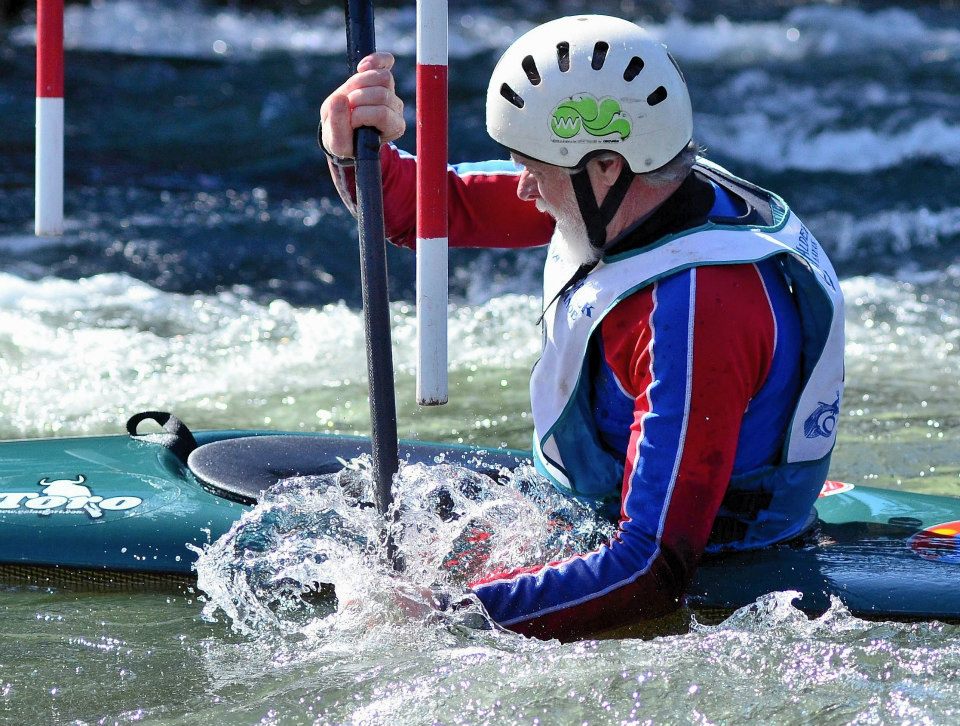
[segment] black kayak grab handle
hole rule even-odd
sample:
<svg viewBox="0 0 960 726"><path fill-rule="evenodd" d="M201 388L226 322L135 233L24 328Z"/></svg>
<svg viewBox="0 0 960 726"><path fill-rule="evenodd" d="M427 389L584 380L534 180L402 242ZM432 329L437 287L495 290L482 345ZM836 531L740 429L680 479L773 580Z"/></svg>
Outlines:
<svg viewBox="0 0 960 726"><path fill-rule="evenodd" d="M127 433L135 439L161 445L173 452L185 465L189 455L198 445L191 431L179 418L169 412L157 411L144 411L136 414L129 418L126 424ZM162 426L163 432L142 434L137 431L139 424L145 420L151 420Z"/></svg>

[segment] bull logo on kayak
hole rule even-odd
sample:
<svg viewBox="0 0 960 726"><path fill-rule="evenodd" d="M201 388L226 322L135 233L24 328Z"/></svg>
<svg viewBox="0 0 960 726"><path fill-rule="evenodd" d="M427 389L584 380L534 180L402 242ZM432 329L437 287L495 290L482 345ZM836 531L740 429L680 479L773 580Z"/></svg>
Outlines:
<svg viewBox="0 0 960 726"><path fill-rule="evenodd" d="M84 511L91 519L101 519L105 512L131 510L144 502L140 497L124 495L105 498L94 494L90 488L85 485L86 477L80 473L75 479L50 479L45 477L36 484L42 488L41 492L32 491L22 492L0 492L0 512L33 512L41 516L49 516L56 513L79 514Z"/></svg>
<svg viewBox="0 0 960 726"><path fill-rule="evenodd" d="M804 433L807 438L811 438L823 437L828 438L832 436L835 430L840 408L839 409L840 398L838 393L836 400L831 404L826 403L821 401L813 412L804 423Z"/></svg>
<svg viewBox="0 0 960 726"><path fill-rule="evenodd" d="M615 135L620 138L610 140L622 141L629 137L631 130L631 123L621 109L620 102L610 97L599 99L587 93L581 93L561 101L553 110L550 121L551 129L555 136L563 140L572 139L582 133L600 139Z"/></svg>
<svg viewBox="0 0 960 726"><path fill-rule="evenodd" d="M63 479L50 481L45 478L40 480L39 486L43 487L43 495L50 498L57 497L66 498L68 503L72 499L83 498L82 509L88 513L92 518L100 518L103 514L102 510L94 499L101 499L94 497L90 489L83 485L85 478L81 473L76 480L67 480ZM43 512L48 513L52 510L48 509Z"/></svg>

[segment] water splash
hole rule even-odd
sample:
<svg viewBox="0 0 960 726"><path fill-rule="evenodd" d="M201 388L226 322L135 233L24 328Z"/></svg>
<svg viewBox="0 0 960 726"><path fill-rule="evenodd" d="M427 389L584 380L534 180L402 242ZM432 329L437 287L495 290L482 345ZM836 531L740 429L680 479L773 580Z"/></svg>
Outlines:
<svg viewBox="0 0 960 726"><path fill-rule="evenodd" d="M615 528L584 505L562 496L529 466L499 473L496 478L444 463L403 465L394 480L395 505L385 518L372 507L373 493L368 457L360 457L336 474L288 479L278 483L218 541L198 553L198 585L210 598L203 612L209 618L225 612L236 631L249 635L264 632L316 637L335 634L356 636L374 627L429 622L490 627L478 601L465 588L476 579L508 569L548 562L594 547L611 536ZM404 566L402 572L395 571L387 560L384 542L388 525ZM450 618L437 613L441 603L459 603Z"/></svg>
<svg viewBox="0 0 960 726"><path fill-rule="evenodd" d="M739 720L850 723L934 723L954 720L953 684L945 692L931 684L950 682L956 670L957 627L940 623L903 623L866 621L853 616L836 597L825 614L812 620L795 607L796 591L767 594L715 627L693 623L690 633L651 645L650 650L669 650L670 662L652 667L639 691L650 693L658 677L671 678L684 697L674 697L671 710L704 715L704 721L722 722Z"/></svg>

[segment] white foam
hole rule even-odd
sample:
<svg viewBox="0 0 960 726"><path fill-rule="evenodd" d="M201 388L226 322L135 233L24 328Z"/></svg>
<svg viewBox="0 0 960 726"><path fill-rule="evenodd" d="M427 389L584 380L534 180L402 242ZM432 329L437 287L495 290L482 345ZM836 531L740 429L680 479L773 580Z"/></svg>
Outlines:
<svg viewBox="0 0 960 726"><path fill-rule="evenodd" d="M777 171L796 170L813 172L836 171L851 173L866 173L891 168L911 160L936 159L952 164L960 162L960 125L948 123L938 116L922 118L902 128L886 131L864 126L838 129L818 127L813 119L825 111L812 109L808 118L794 116L774 118L758 111L724 118L703 114L698 117L698 138L709 148L722 150L723 154L741 161Z"/></svg>
<svg viewBox="0 0 960 726"><path fill-rule="evenodd" d="M862 250L873 252L881 246L883 251L908 256L910 252L924 248L935 249L945 240L960 237L960 206L937 211L923 207L913 210L887 210L862 218L846 212L832 212L807 219L811 228L824 239L830 241L830 254L836 261L862 256Z"/></svg>
<svg viewBox="0 0 960 726"><path fill-rule="evenodd" d="M274 397L301 419L316 416L323 424L330 409L363 409L366 364L362 314L342 304L297 308L279 299L267 304L254 303L231 291L213 295L168 294L123 274L105 274L75 281L52 278L30 281L0 272L0 429L7 436L20 432L58 433L65 427L74 432L98 430L132 410L158 407L218 410L226 406L264 408ZM539 338L532 324L539 312L536 298L516 295L494 299L480 307L457 307L450 319L450 366L453 371L493 370L528 370L538 352ZM415 368L415 310L407 303L392 306L394 358L398 375L412 377ZM306 390L315 393L295 405L293 398Z"/></svg>
<svg viewBox="0 0 960 726"><path fill-rule="evenodd" d="M295 307L279 299L264 305L245 299L241 290L213 295L178 295L162 291L122 274L106 274L75 281L51 278L33 281L0 272L0 437L114 431L132 411L158 408L178 411L194 426L242 425L275 428L324 428L349 432L366 430L366 368L362 313L339 303L318 308ZM533 323L539 313L539 296L508 294L480 304L453 306L449 319L451 380L463 384L452 386L451 405L433 415L406 413L406 422L425 438L510 436L512 446L523 445L529 423L526 418L528 372L539 352L540 337ZM955 381L960 371L960 267L897 278L874 275L842 281L847 300L848 366L853 378L873 377L872 368L882 359L884 370L915 374L918 360L938 362L940 373ZM415 310L407 303L393 304L393 352L400 388L412 387L415 358ZM900 220L909 246L913 237L932 240L960 226L960 210L935 213L920 209ZM867 219L841 219L840 237L850 246L899 220L882 214Z"/></svg>
<svg viewBox="0 0 960 726"><path fill-rule="evenodd" d="M88 5L69 5L65 11L65 48L149 56L199 58L244 58L276 51L316 54L342 54L346 48L342 10L333 7L311 17L279 15L264 11L248 12L225 8L211 12L195 2L174 5L148 0L94 0ZM504 47L520 32L530 27L500 20L481 10L477 13L460 12L451 25L450 53L458 57L465 57L500 45ZM415 54L416 20L413 6L402 8L379 8L376 17L376 33L379 46L402 57ZM14 30L13 39L19 43L35 43L35 30L30 26Z"/></svg>
<svg viewBox="0 0 960 726"><path fill-rule="evenodd" d="M68 5L65 16L65 43L68 48L152 56L212 58L229 56L243 57L277 50L321 54L341 54L345 47L342 12L334 7L310 17L281 15L261 11L247 12L226 8L211 11L194 2L173 5L150 0L94 0L88 5ZM646 27L683 61L694 63L748 64L765 59L792 59L874 52L878 49L913 53L917 48L948 52L960 46L960 29L929 27L915 14L899 7L872 12L826 5L795 9L778 21L734 22L720 16L711 22L695 23L677 14L663 23L651 23ZM518 20L507 7L451 7L449 52L460 59L484 51L500 51L522 33L557 13L549 7ZM415 49L415 11L410 7L377 9L378 45L399 55L412 56ZM12 34L16 42L33 43L36 36L32 27L21 27Z"/></svg>
<svg viewBox="0 0 960 726"><path fill-rule="evenodd" d="M876 374L878 364L882 366L883 376L879 387L885 390L914 386L928 394L944 381L955 381L960 374L960 284L960 267L952 266L941 271L901 274L896 278L878 275L854 277L842 282L847 305L846 328L847 338L846 357L853 381L869 379ZM939 402L949 408L954 407L955 386L949 384L939 396Z"/></svg>
<svg viewBox="0 0 960 726"><path fill-rule="evenodd" d="M733 73L727 81L710 92L723 100L723 108L736 111L711 113L709 99L699 106L705 110L695 115L696 137L710 149L740 161L778 171L790 170L864 173L890 168L912 160L930 158L953 164L960 159L960 126L951 110L956 101L946 94L930 90L916 91L848 77L789 81L767 70L752 68Z"/></svg>
<svg viewBox="0 0 960 726"><path fill-rule="evenodd" d="M722 16L709 23L694 23L677 14L662 25L653 25L648 28L663 41L680 60L697 63L752 64L762 60L798 60L803 58L853 55L884 50L899 53L913 53L918 49L941 50L960 47L960 30L953 28L930 28L915 14L903 8L892 8L869 12L855 8L821 5L796 8L780 20L763 22L734 22Z"/></svg>
<svg viewBox="0 0 960 726"><path fill-rule="evenodd" d="M173 5L147 0L119 0L115 2L94 0L88 5L68 5L64 17L64 44L66 48L149 56L198 58L241 57L276 50L330 53L342 50L345 44L342 37L330 31L338 23L343 24L340 14L331 9L308 21L284 18L265 13L243 13L229 8L211 13L195 2ZM36 42L33 28L26 27L15 30L14 39L20 42Z"/></svg>

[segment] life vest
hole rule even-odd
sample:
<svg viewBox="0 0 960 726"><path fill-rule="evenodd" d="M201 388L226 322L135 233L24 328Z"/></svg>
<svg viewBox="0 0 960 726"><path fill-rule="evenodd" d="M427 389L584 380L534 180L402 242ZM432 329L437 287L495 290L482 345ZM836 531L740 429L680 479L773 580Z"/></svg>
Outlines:
<svg viewBox="0 0 960 726"><path fill-rule="evenodd" d="M733 176L715 164L700 159L696 168L710 180L764 212L745 221L714 219L692 229L668 235L645 247L606 257L578 283L559 294L577 270L550 251L544 273L544 301L554 301L543 317L543 351L531 377L531 399L534 427L533 453L536 466L563 493L600 504L618 497L623 477L623 459L600 444L589 400L588 348L592 334L618 302L660 279L691 267L753 263L775 257L797 303L802 331L802 384L778 463L732 477L714 525L708 551L755 548L791 538L809 526L814 515L813 506L825 480L836 433L844 382L844 334L843 299L836 273L818 242L781 198Z"/></svg>

